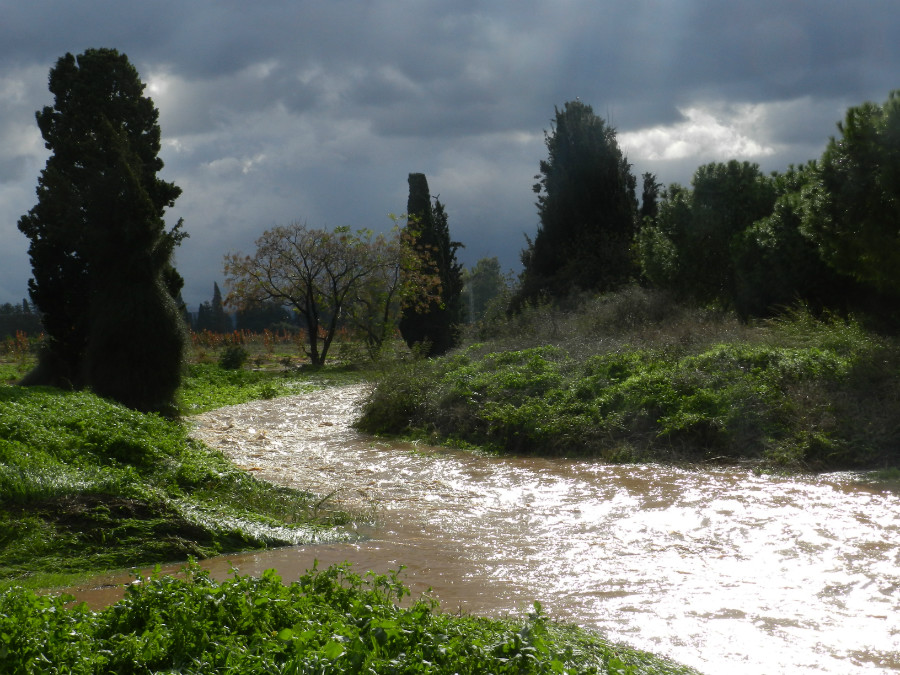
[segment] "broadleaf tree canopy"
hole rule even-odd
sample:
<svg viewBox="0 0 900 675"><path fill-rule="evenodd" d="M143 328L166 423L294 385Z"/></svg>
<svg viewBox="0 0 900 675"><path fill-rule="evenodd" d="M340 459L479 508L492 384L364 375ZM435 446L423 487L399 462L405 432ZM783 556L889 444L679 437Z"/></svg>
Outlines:
<svg viewBox="0 0 900 675"><path fill-rule="evenodd" d="M830 140L812 178L803 189L804 211L802 228L805 234L818 244L824 259L839 272L849 275L883 293L896 296L900 287L900 90L891 93L884 104L867 103L848 109L844 122L838 125L840 136Z"/></svg>
<svg viewBox="0 0 900 675"><path fill-rule="evenodd" d="M267 302L274 302L291 308L300 318L306 331L307 353L313 365L319 366L325 364L331 346L341 327L348 327L360 333L372 353L376 353L395 330L402 307L426 304L438 294L439 280L424 271L422 263L397 228L390 236L375 235L369 230L352 231L344 226L332 231L310 228L302 222L268 229L256 240L256 250L252 256L232 252L226 256L224 269L229 293L226 303L240 310Z"/></svg>

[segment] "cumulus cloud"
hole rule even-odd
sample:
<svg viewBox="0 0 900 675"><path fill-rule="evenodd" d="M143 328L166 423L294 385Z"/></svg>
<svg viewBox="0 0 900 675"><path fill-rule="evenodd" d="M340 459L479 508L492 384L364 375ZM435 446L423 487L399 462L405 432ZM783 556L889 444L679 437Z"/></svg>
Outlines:
<svg viewBox="0 0 900 675"><path fill-rule="evenodd" d="M619 134L619 142L632 161L645 160L649 161L695 159L699 162L726 160L733 157L756 158L774 154L775 148L753 137L760 131L759 124L763 115L760 106L726 106L724 110L699 107L686 108L680 111L684 119L678 123Z"/></svg>

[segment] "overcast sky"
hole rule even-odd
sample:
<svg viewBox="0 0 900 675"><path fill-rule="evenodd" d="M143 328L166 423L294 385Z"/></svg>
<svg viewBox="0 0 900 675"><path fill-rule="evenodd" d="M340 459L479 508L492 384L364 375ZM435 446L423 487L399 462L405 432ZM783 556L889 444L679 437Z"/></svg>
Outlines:
<svg viewBox="0 0 900 675"><path fill-rule="evenodd" d="M322 228L343 225L388 230L390 214L405 211L408 173L423 172L447 209L452 237L466 245L459 258L468 266L484 256L498 256L505 268L519 269L519 252L538 224L531 185L546 151L543 140L557 106L578 97L614 125L636 176L653 171L661 182L687 184L698 165L734 158L756 162L767 172L818 158L847 108L867 100L882 102L900 85L900 5L897 0L454 0L152 0L0 0L0 303L25 298L30 270L26 240L15 224L34 204L36 182L47 156L33 116L36 110L53 102L46 85L49 70L62 54L109 46L129 55L160 112L165 167L160 175L184 189L168 221L183 217L189 237L176 254L189 308L211 298L213 281L223 283L222 258L229 251L252 252L255 239L267 228L297 220Z"/></svg>

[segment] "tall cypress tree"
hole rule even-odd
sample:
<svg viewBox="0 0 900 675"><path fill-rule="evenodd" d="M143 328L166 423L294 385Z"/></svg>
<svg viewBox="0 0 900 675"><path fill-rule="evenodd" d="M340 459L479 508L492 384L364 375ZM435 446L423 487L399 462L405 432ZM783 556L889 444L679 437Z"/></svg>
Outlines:
<svg viewBox="0 0 900 675"><path fill-rule="evenodd" d="M637 207L636 180L616 141L615 130L593 112L591 107L579 101L566 102L562 110L557 108L554 127L544 136L549 158L540 162L540 173L533 188L538 197L537 205L540 219L537 235L522 254L524 270L519 302L547 294L554 298L564 296L574 290L611 290L632 278L635 268L630 252L635 229Z"/></svg>
<svg viewBox="0 0 900 675"><path fill-rule="evenodd" d="M212 317L213 331L219 333L229 333L231 330L231 318L225 313L222 296L221 292L216 282L214 282L213 296L211 305Z"/></svg>
<svg viewBox="0 0 900 675"><path fill-rule="evenodd" d="M185 339L178 310L171 292L179 284L171 262L174 249L184 236L179 224L167 231L163 216L182 190L156 177L162 167L158 113L151 99L143 96L144 85L126 56L113 49L91 49L76 57L66 53L50 72L49 86L55 102L35 115L50 156L37 184L38 203L20 219L18 227L31 241L29 252L34 273L28 288L34 305L42 312L47 341L38 367L23 380L27 384L48 384L78 388L86 387L140 410L165 410L171 406L179 381Z"/></svg>
<svg viewBox="0 0 900 675"><path fill-rule="evenodd" d="M414 249L426 260L425 272L439 277L441 286L440 299L431 301L426 308L408 308L404 310L399 326L402 336L409 346L427 345L427 356L440 355L452 348L457 342L457 326L461 322L462 266L456 261L456 251L462 245L450 240L448 219L444 205L437 198L432 202L426 175L419 173L410 173L408 177L409 186L407 231L412 240Z"/></svg>
<svg viewBox="0 0 900 675"><path fill-rule="evenodd" d="M654 221L658 213L658 204L660 192L663 187L656 179L656 175L649 172L642 173L643 186L640 210L638 214L638 223L639 229L643 224L645 219L649 218L651 222Z"/></svg>

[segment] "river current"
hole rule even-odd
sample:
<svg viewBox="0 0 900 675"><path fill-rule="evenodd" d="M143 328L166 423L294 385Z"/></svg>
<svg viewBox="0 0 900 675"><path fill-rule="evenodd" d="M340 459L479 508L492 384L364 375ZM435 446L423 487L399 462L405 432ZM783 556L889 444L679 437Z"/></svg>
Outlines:
<svg viewBox="0 0 900 675"><path fill-rule="evenodd" d="M193 434L259 477L331 497L329 503L360 515L354 527L365 539L353 544L305 546L219 557L202 563L221 579L234 567L244 575L275 567L288 582L318 561L320 566L348 560L360 571L405 568L402 577L416 595L430 588L443 609L489 615L524 614L537 599L553 618L598 630L613 640L668 656L710 674L879 673L900 671L900 495L895 487L864 481L849 472L799 477L762 476L741 468L687 469L656 465L605 465L589 461L487 456L377 440L354 431L350 425L364 387L351 386L225 408L196 416ZM76 596L97 602L104 590L81 589Z"/></svg>

